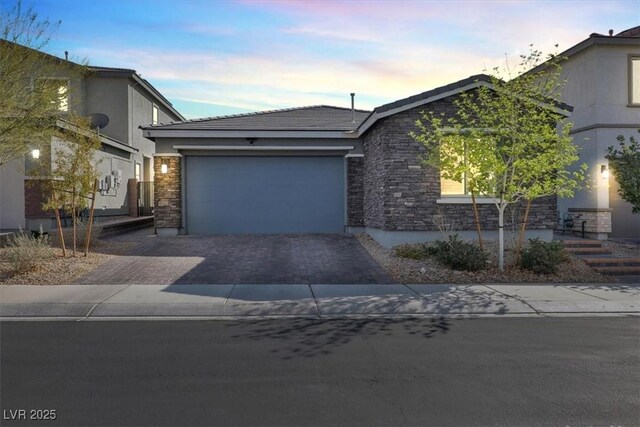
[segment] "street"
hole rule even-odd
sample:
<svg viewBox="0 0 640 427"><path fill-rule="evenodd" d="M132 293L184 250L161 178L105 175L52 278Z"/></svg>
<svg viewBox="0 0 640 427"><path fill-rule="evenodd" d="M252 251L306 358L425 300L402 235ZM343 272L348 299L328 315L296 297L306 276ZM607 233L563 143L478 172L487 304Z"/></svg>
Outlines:
<svg viewBox="0 0 640 427"><path fill-rule="evenodd" d="M54 425L502 425L638 425L640 418L640 318L629 317L562 318L400 319L396 318L319 320L299 319L216 321L182 321L0 322L0 422L1 426ZM38 410L55 410L55 420L32 420L46 413ZM27 419L15 419L22 409Z"/></svg>

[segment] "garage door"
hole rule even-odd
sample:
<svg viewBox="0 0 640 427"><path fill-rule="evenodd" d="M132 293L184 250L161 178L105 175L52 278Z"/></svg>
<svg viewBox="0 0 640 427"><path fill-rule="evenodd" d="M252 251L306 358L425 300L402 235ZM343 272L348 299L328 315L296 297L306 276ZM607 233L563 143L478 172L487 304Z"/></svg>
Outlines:
<svg viewBox="0 0 640 427"><path fill-rule="evenodd" d="M342 157L211 157L187 156L186 161L186 225L189 234L246 233L264 233L344 232L344 161Z"/></svg>

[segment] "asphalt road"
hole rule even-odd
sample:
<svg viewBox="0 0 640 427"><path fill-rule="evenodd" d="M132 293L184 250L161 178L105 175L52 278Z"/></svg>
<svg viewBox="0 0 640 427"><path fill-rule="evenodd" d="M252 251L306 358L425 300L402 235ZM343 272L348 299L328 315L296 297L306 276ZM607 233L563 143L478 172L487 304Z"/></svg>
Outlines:
<svg viewBox="0 0 640 427"><path fill-rule="evenodd" d="M81 322L5 322L0 324L0 408L2 425L342 425L560 425L638 425L640 421L640 318L630 318L524 318L456 320L313 320ZM8 420L23 408L27 417L47 414L30 410L56 410L56 421Z"/></svg>

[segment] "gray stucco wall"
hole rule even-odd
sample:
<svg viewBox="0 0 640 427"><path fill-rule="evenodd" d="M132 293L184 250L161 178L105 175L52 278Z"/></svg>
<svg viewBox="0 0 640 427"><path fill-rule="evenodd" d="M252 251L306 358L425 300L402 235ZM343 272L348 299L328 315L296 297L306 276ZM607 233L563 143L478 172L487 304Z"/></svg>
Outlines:
<svg viewBox="0 0 640 427"><path fill-rule="evenodd" d="M456 230L471 230L475 229L472 203L446 203L446 199L441 199L440 190L440 177L438 171L421 163L421 158L425 153L425 148L409 136L409 131L416 131L415 122L420 116L420 111L430 110L447 115L454 111L453 98L447 98L421 107L408 110L380 120L365 134L363 143L365 155L364 180L365 184L365 226L388 231L438 231L435 221L440 214L449 222L453 222ZM555 197L549 197L533 202L527 226L532 229L540 229L553 228L557 218ZM482 229L496 229L498 217L497 210L494 204L482 204L478 206ZM509 223L514 214L517 223L524 209L518 206L506 213L506 222Z"/></svg>
<svg viewBox="0 0 640 427"><path fill-rule="evenodd" d="M86 114L100 113L105 114L109 117L109 123L101 132L108 136L125 143L129 140L128 95L128 91L127 79L116 77L100 77L92 75L85 79L85 105L84 110Z"/></svg>
<svg viewBox="0 0 640 427"><path fill-rule="evenodd" d="M0 167L0 229L16 229L20 227L25 227L24 180L24 161L20 158L15 160L11 161Z"/></svg>

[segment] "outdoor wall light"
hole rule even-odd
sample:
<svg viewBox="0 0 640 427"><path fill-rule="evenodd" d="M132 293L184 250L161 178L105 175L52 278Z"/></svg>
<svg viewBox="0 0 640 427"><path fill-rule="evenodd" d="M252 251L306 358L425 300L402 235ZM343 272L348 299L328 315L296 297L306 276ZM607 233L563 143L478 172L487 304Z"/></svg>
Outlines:
<svg viewBox="0 0 640 427"><path fill-rule="evenodd" d="M38 149L33 149L31 153L33 159L39 159L40 155L40 150Z"/></svg>
<svg viewBox="0 0 640 427"><path fill-rule="evenodd" d="M166 174L168 171L168 165L166 163L162 163L164 164L161 164L161 172L162 174Z"/></svg>
<svg viewBox="0 0 640 427"><path fill-rule="evenodd" d="M600 169L601 175L603 179L609 179L609 170L607 165L601 165Z"/></svg>

